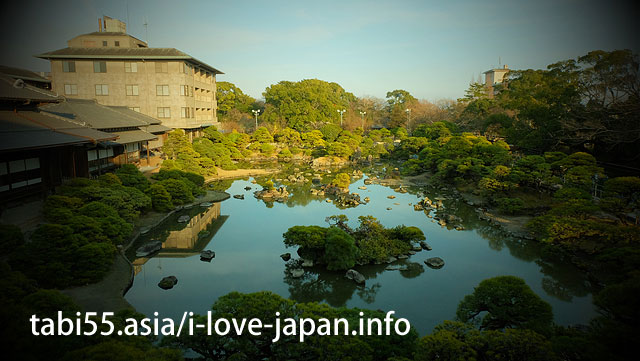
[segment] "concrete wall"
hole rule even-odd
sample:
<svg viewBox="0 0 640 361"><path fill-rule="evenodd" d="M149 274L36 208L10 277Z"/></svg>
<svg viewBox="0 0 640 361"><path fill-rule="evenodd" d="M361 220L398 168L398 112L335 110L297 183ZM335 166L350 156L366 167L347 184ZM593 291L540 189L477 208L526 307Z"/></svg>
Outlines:
<svg viewBox="0 0 640 361"><path fill-rule="evenodd" d="M51 61L52 90L69 98L96 99L99 104L139 108L141 113L160 119L165 126L184 129L197 128L204 124L217 123L216 110L216 92L215 74L199 68L191 63L189 73L184 72L184 61L167 61L167 73L156 73L156 61L134 61L137 65L137 72L125 72L125 61L113 60L106 60L107 73L94 73L94 60L75 60L75 72L63 72L63 61L55 59ZM157 95L156 85L169 85L169 96ZM95 85L106 84L108 88L108 95L96 95ZM158 118L158 107L168 107L170 111L170 118ZM126 85L138 85L138 96L126 95ZM65 94L65 84L75 84L77 88L77 95ZM187 95L181 95L181 88L184 84L194 90ZM182 108L189 108L190 117L182 118Z"/></svg>

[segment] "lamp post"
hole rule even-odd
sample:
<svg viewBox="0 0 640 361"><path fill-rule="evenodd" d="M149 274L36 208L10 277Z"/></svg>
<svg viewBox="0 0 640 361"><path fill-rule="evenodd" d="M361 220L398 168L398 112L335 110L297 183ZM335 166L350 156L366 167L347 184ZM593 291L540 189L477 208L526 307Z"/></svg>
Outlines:
<svg viewBox="0 0 640 361"><path fill-rule="evenodd" d="M252 110L252 112L255 116L255 130L257 131L258 126L258 122L257 118L259 113L260 113L260 112L259 108L258 110Z"/></svg>
<svg viewBox="0 0 640 361"><path fill-rule="evenodd" d="M407 108L405 111L407 114L407 133L409 133L409 129L410 117L411 109Z"/></svg>
<svg viewBox="0 0 640 361"><path fill-rule="evenodd" d="M343 113L344 113L347 111L344 109L341 110L338 110L336 111L340 113L340 122L342 128L343 122Z"/></svg>
<svg viewBox="0 0 640 361"><path fill-rule="evenodd" d="M366 115L366 111L362 111L358 112L360 113L362 121L362 128L364 131L364 116Z"/></svg>

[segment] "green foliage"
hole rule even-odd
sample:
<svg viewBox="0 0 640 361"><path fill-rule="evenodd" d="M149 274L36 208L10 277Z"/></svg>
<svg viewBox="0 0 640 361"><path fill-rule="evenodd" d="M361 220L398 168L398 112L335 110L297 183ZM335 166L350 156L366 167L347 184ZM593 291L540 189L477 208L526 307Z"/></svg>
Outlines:
<svg viewBox="0 0 640 361"><path fill-rule="evenodd" d="M320 128L320 132L322 133L323 137L324 140L328 142L335 142L342 131L342 127L336 124L329 123Z"/></svg>
<svg viewBox="0 0 640 361"><path fill-rule="evenodd" d="M283 148L278 154L278 158L281 159L290 159L292 156L293 158L293 153L288 149L290 148Z"/></svg>
<svg viewBox="0 0 640 361"><path fill-rule="evenodd" d="M550 335L553 318L551 306L534 293L521 278L511 276L499 276L482 281L474 290L473 294L465 296L458 306L456 314L458 320L478 325L481 330L500 330L506 328L514 328L529 329L544 335ZM482 312L486 312L483 317L479 317Z"/></svg>
<svg viewBox="0 0 640 361"><path fill-rule="evenodd" d="M264 127L259 127L253 134L251 138L253 142L264 143L273 143L274 140L272 136L268 130Z"/></svg>
<svg viewBox="0 0 640 361"><path fill-rule="evenodd" d="M174 205L180 205L192 202L194 199L192 192L189 187L185 182L178 179L166 179L158 182L166 191L171 197L171 200Z"/></svg>
<svg viewBox="0 0 640 361"><path fill-rule="evenodd" d="M268 115L265 109L265 116L271 121L283 121L289 127L298 131L309 130L317 127L322 124L339 122L338 109L347 109L350 103L356 100L354 95L344 90L340 85L315 79L306 79L298 82L282 81L266 88L263 94L267 105L272 107L272 114Z"/></svg>
<svg viewBox="0 0 640 361"><path fill-rule="evenodd" d="M170 211L174 208L171 195L167 191L162 184L156 183L148 187L147 193L150 197L152 201L152 206L155 211L162 212Z"/></svg>
<svg viewBox="0 0 640 361"><path fill-rule="evenodd" d="M123 185L129 187L135 187L141 191L145 191L149 187L150 183L147 178L143 175L135 165L131 164L125 164L120 167L115 173L118 177Z"/></svg>
<svg viewBox="0 0 640 361"><path fill-rule="evenodd" d="M524 201L519 198L512 198L504 197L502 198L498 198L496 201L499 210L503 213L512 215L520 213L524 208Z"/></svg>
<svg viewBox="0 0 640 361"><path fill-rule="evenodd" d="M114 245L109 242L94 243L76 235L71 227L57 224L46 224L37 228L34 232L29 243L25 244L12 260L12 266L20 270L44 287L60 288L94 282L98 281L109 271L116 251Z"/></svg>
<svg viewBox="0 0 640 361"><path fill-rule="evenodd" d="M333 185L339 188L345 189L348 188L351 182L351 177L346 173L340 173L336 175L336 177L331 181L331 185Z"/></svg>
<svg viewBox="0 0 640 361"><path fill-rule="evenodd" d="M588 201L592 199L591 195L586 191L582 189L578 188L570 187L565 187L556 191L553 196L556 199L562 201L569 201L575 199L579 199Z"/></svg>
<svg viewBox="0 0 640 361"><path fill-rule="evenodd" d="M8 254L14 251L18 247L24 244L24 237L22 232L19 227L14 225L10 225L0 224L0 252L3 254Z"/></svg>
<svg viewBox="0 0 640 361"><path fill-rule="evenodd" d="M358 249L355 244L355 240L350 235L340 228L335 227L331 227L326 231L325 251L324 260L327 264L327 270L344 270L354 267L357 257Z"/></svg>
<svg viewBox="0 0 640 361"><path fill-rule="evenodd" d="M255 100L251 97L243 93L242 90L232 83L228 82L216 81L216 98L218 107L218 111L222 116L223 119L233 108L243 113L250 114L251 107Z"/></svg>
<svg viewBox="0 0 640 361"><path fill-rule="evenodd" d="M327 153L330 155L336 156L342 158L348 158L353 154L354 150L347 145L344 144L339 142L333 142L328 144Z"/></svg>
<svg viewBox="0 0 640 361"><path fill-rule="evenodd" d="M83 205L83 200L79 198L75 197L71 197L58 195L50 195L45 201L43 207L43 213L47 219L54 222L59 219L63 219L64 215L59 217L59 213L57 211L61 209L67 210L71 212L75 211Z"/></svg>
<svg viewBox="0 0 640 361"><path fill-rule="evenodd" d="M264 143L260 145L260 152L267 157L273 155L273 154L275 150L275 146L272 145L268 143Z"/></svg>
<svg viewBox="0 0 640 361"><path fill-rule="evenodd" d="M295 226L288 229L283 235L284 243L287 247L298 246L311 249L323 249L325 245L325 241L327 234L327 229L319 226Z"/></svg>

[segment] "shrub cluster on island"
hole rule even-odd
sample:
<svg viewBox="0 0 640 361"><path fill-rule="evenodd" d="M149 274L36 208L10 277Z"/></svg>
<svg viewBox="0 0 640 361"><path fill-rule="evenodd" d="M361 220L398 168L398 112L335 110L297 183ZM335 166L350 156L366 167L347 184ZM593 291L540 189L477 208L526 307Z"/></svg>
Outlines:
<svg viewBox="0 0 640 361"><path fill-rule="evenodd" d="M326 219L330 227L312 226L295 226L290 228L283 234L284 242L287 247L299 246L297 252L300 257L306 260L310 260L315 264L326 265L327 270L347 270L357 265L391 263L399 257L408 255L416 249L422 249L420 245L413 244L426 239L422 231L416 227L401 225L391 228L386 228L373 216L359 216L359 226L354 230L347 225L348 219L345 215L334 215Z"/></svg>

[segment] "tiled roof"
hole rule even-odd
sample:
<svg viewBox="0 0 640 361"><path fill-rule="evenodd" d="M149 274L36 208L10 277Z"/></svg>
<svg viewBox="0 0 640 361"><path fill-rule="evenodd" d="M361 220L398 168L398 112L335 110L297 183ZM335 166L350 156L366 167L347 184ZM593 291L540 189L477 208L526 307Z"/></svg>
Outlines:
<svg viewBox="0 0 640 361"><path fill-rule="evenodd" d="M44 59L136 59L159 60L188 60L216 74L224 74L224 73L193 57L185 53L174 48L110 48L108 47L82 48L69 47L37 55L36 57Z"/></svg>
<svg viewBox="0 0 640 361"><path fill-rule="evenodd" d="M11 77L6 75L0 74L0 101L12 101L21 100L19 101L28 100L38 102L57 102L63 100L64 98L52 92L29 85L18 79L14 79Z"/></svg>
<svg viewBox="0 0 640 361"><path fill-rule="evenodd" d="M148 125L148 123L139 119L125 115L120 112L109 107L97 104L95 100L75 99L67 99L66 101L58 104L47 105L39 108L44 112L67 118L74 121L89 127L100 130L121 128L138 127L143 127Z"/></svg>
<svg viewBox="0 0 640 361"><path fill-rule="evenodd" d="M88 143L94 143L116 139L116 135L103 132L90 128L64 118L51 115L37 111L13 111L5 110L0 112L0 151L6 151L22 149L44 148L65 145Z"/></svg>

